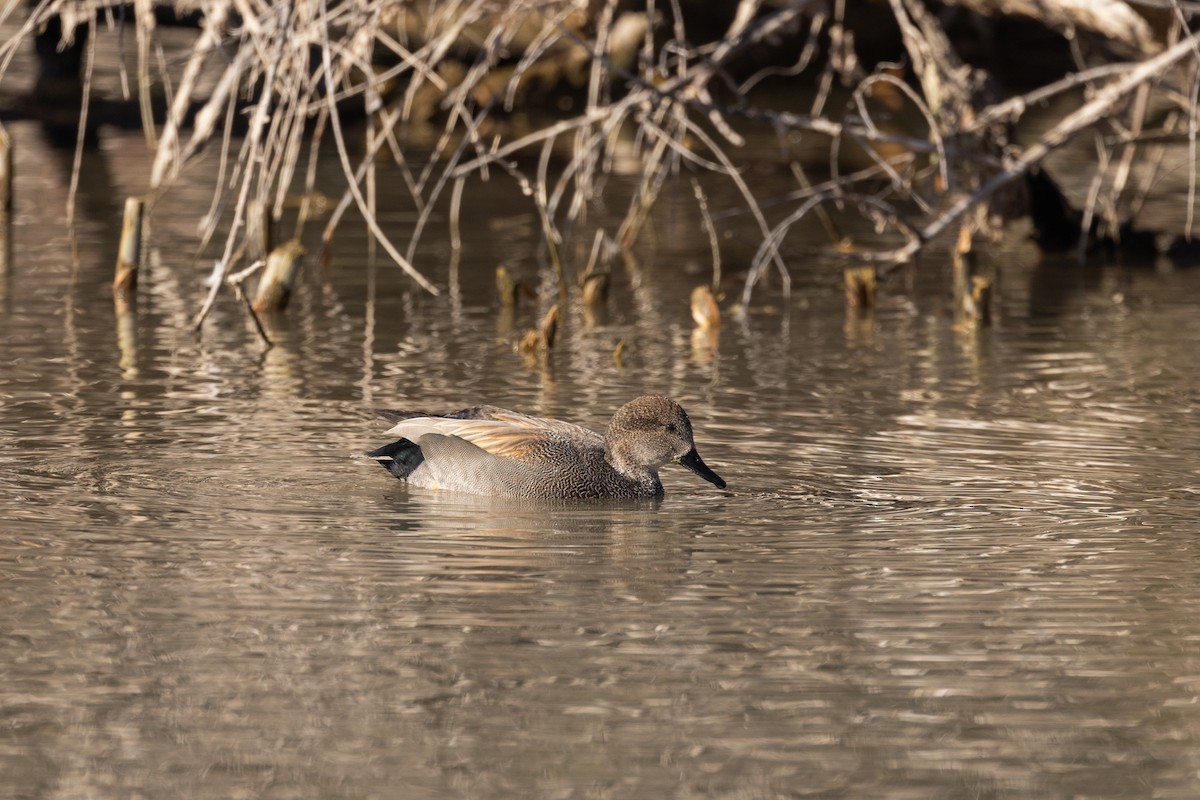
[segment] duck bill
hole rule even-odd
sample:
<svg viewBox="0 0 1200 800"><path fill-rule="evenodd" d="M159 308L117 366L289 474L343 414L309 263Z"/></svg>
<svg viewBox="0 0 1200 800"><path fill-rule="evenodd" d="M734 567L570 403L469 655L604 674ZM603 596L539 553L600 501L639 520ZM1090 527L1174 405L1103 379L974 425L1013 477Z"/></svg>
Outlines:
<svg viewBox="0 0 1200 800"><path fill-rule="evenodd" d="M697 452L694 448L686 454L675 460L680 464L714 485L721 489L726 487L726 482L705 464Z"/></svg>

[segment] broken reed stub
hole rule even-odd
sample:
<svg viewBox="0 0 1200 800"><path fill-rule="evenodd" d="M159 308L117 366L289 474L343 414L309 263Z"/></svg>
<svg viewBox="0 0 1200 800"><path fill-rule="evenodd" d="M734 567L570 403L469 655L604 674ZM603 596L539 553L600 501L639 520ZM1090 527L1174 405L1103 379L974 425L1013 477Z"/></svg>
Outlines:
<svg viewBox="0 0 1200 800"><path fill-rule="evenodd" d="M589 275L584 281L582 287L582 315L585 326L591 328L604 324L607 318L607 304L611 279L608 272L599 272Z"/></svg>
<svg viewBox="0 0 1200 800"><path fill-rule="evenodd" d="M145 199L138 197L128 197L125 202L122 228L114 277L113 286L114 298L128 302L133 300L136 294L138 271L142 258L142 239L145 209Z"/></svg>
<svg viewBox="0 0 1200 800"><path fill-rule="evenodd" d="M970 293L964 293L960 307L964 316L979 323L986 324L990 322L991 316L992 281L988 278L980 276L972 276Z"/></svg>
<svg viewBox="0 0 1200 800"><path fill-rule="evenodd" d="M502 306L509 307L516 306L519 294L519 285L504 265L499 265L495 269L497 294Z"/></svg>
<svg viewBox="0 0 1200 800"><path fill-rule="evenodd" d="M855 309L866 310L874 308L877 285L877 272L875 266L861 266L844 269L845 290L847 306Z"/></svg>
<svg viewBox="0 0 1200 800"><path fill-rule="evenodd" d="M11 213L13 202L13 146L11 137L4 128L0 125L0 213L8 217Z"/></svg>
<svg viewBox="0 0 1200 800"><path fill-rule="evenodd" d="M12 140L7 131L0 124L0 301L6 297L6 287L2 282L6 280L9 273L12 259L12 243L11 214L13 203L13 171Z"/></svg>
<svg viewBox="0 0 1200 800"><path fill-rule="evenodd" d="M956 313L959 323L986 324L991 320L992 279L977 274L978 266L971 233L969 226L964 224L960 229L956 245L952 253L952 279Z"/></svg>
<svg viewBox="0 0 1200 800"><path fill-rule="evenodd" d="M610 273L601 272L589 274L584 280L582 287L582 302L586 307L594 309L601 307L607 303L611 281Z"/></svg>
<svg viewBox="0 0 1200 800"><path fill-rule="evenodd" d="M501 307L506 308L516 308L522 296L528 299L537 298L537 291L525 281L512 275L503 264L496 267L496 288Z"/></svg>
<svg viewBox="0 0 1200 800"><path fill-rule="evenodd" d="M612 354L613 362L616 367L621 368L624 366L624 360L627 347L626 341L623 338L617 341Z"/></svg>
<svg viewBox="0 0 1200 800"><path fill-rule="evenodd" d="M301 258L305 252L303 247L298 240L292 239L271 251L267 258L263 273L259 281L253 306L255 313L279 312L285 309L290 299L299 270Z"/></svg>
<svg viewBox="0 0 1200 800"><path fill-rule="evenodd" d="M952 279L954 295L961 300L968 292L971 284L971 277L975 274L976 262L972 235L969 225L964 223L960 228L958 237L951 255L952 265Z"/></svg>
<svg viewBox="0 0 1200 800"><path fill-rule="evenodd" d="M707 285L700 285L693 290L690 297L690 308L692 317L696 327L704 331L717 330L720 326L720 310L712 291Z"/></svg>
<svg viewBox="0 0 1200 800"><path fill-rule="evenodd" d="M539 336L541 345L546 352L550 351L553 347L555 342L560 320L560 314L559 307L556 303L548 310L539 327Z"/></svg>
<svg viewBox="0 0 1200 800"><path fill-rule="evenodd" d="M532 329L527 331L518 346L518 350L529 358L540 354L543 358L548 356L554 345L560 320L560 307L556 304L549 309L536 330Z"/></svg>

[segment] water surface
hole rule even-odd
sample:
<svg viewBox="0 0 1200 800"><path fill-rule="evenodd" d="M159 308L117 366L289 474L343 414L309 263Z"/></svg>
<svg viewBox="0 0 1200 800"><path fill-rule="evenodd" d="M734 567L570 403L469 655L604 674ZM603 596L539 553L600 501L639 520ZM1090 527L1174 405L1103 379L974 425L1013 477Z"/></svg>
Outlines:
<svg viewBox="0 0 1200 800"><path fill-rule="evenodd" d="M1200 272L1164 265L1041 263L1019 236L989 256L1001 275L995 324L978 330L956 329L938 257L885 284L873 317L846 317L837 268L794 258L792 298L766 285L744 323L727 317L714 348L693 337L687 295L707 278L708 244L682 189L634 266L617 265L605 324L587 328L574 304L548 364L528 363L513 345L552 300L545 295L506 317L493 298L493 269L501 262L536 284L545 282L533 213L499 180L472 195L463 257L452 274L446 242L430 238L418 261L448 292L424 297L392 265L373 263L361 230L346 225L330 272L311 266L287 317L271 324L276 346L264 351L237 302L224 296L199 338L189 328L211 261L193 258L195 220L209 200L201 168L154 214L154 247L132 324L120 325L108 295L120 203L145 182L134 136L111 138L82 186L78 268L51 208L63 208L62 154L39 149L37 131L16 127L23 154L11 267L0 284L0 796L13 797L591 797L1133 797L1194 798L1200 789L1200 584L1196 513L1200 471L1195 344L1200 338ZM671 393L690 411L703 458L730 483L724 492L670 466L662 502L569 505L513 503L410 490L356 454L383 441L374 406L448 409L486 401L602 427L615 407L645 391ZM753 249L731 223L726 266L731 295ZM411 215L388 221L401 242Z"/></svg>

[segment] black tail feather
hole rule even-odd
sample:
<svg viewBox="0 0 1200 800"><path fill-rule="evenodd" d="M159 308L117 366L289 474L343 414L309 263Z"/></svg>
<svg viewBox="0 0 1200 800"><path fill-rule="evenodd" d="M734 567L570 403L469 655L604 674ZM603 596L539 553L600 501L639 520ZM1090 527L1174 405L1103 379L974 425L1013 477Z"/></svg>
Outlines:
<svg viewBox="0 0 1200 800"><path fill-rule="evenodd" d="M375 458L381 466L388 470L391 474L400 479L405 479L423 462L424 456L419 446L407 439L402 439L364 454L370 458Z"/></svg>
<svg viewBox="0 0 1200 800"><path fill-rule="evenodd" d="M374 458L395 477L405 480L424 460L424 456L419 446L408 439L401 439L365 454L368 458ZM431 414L419 411L387 409L375 409L378 415L391 422L397 422L416 417L442 417L452 419L491 419L495 409L489 406L476 406L445 414Z"/></svg>

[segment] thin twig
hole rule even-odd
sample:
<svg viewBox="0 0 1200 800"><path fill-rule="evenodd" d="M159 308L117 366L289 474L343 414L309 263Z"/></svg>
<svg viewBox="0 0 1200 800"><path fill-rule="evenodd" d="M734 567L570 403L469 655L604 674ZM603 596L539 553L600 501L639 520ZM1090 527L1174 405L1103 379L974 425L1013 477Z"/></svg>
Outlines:
<svg viewBox="0 0 1200 800"><path fill-rule="evenodd" d="M67 202L66 221L72 256L71 282L73 286L78 276L79 257L75 227L76 200L82 164L82 158L88 130L88 117L95 58L95 36L89 36L87 41L80 113L78 124L71 176Z"/></svg>
<svg viewBox="0 0 1200 800"><path fill-rule="evenodd" d="M355 179L346 149L336 105L331 92L327 92L326 96L331 126L339 158L350 189L359 208L372 233L392 259L425 290L436 296L440 291L422 275L394 246L380 227L376 218L370 212ZM328 39L328 27L324 23L321 27L322 35L322 64L327 86L331 87L335 85Z"/></svg>
<svg viewBox="0 0 1200 800"><path fill-rule="evenodd" d="M721 276L721 259L718 235L708 208L707 198L698 180L693 177L691 181L695 197L701 213L703 224L708 235L713 262L712 289L714 293L719 291Z"/></svg>

